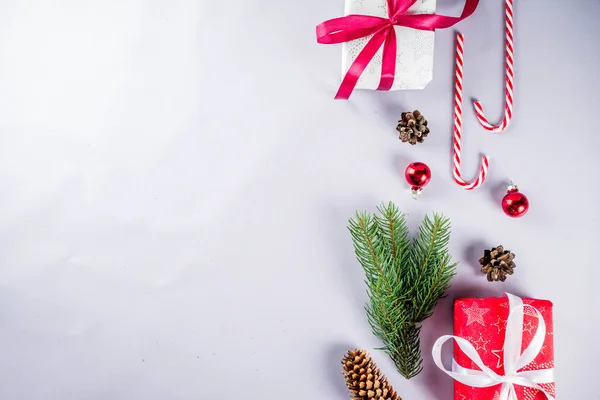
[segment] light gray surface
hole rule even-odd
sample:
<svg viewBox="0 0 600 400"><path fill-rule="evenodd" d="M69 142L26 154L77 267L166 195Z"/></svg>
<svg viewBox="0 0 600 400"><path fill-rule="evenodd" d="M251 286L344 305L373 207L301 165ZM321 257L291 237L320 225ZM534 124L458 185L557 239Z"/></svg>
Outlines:
<svg viewBox="0 0 600 400"><path fill-rule="evenodd" d="M383 354L375 352L375 359L405 399L452 400L452 381L432 365L428 350L436 337L451 332L452 297L498 295L503 291L552 300L555 304L557 385L559 399L598 399L599 321L598 303L599 171L597 119L600 94L598 29L599 0L516 0L516 120L506 133L495 137L479 128L469 105L465 105L464 172L475 175L480 151L493 157L488 183L477 192L466 192L452 183L449 166L452 110L453 29L437 32L435 80L422 92L358 92L347 102L331 100L339 83L340 47L315 44L314 25L342 13L342 0L262 1L2 0L0 20L0 398L8 400L100 399L346 399L347 395L339 371L339 358L350 347L376 348L381 344L372 336L362 308L366 299L362 271L353 256L345 221L358 209L372 209L382 201L394 200L407 212L414 227L426 213L441 211L453 219L452 253L461 264L451 292L422 330L426 370L411 382L403 381ZM494 120L501 114L503 86L503 1L485 0L474 17L459 26L466 37L465 98L479 97ZM488 284L475 265L484 248L502 244L516 252L517 272L506 284ZM401 111L418 107L430 121L432 133L424 145L413 147L399 143L393 128ZM499 207L503 179L513 178L533 203L529 215L519 221L505 217ZM427 162L435 173L421 201L412 201L400 171L413 159ZM439 12L458 14L461 1L439 0Z"/></svg>

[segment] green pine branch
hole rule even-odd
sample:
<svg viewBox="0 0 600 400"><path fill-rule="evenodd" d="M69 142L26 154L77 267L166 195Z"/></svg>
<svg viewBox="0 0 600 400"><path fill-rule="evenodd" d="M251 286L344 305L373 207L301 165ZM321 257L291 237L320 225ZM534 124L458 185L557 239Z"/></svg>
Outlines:
<svg viewBox="0 0 600 400"><path fill-rule="evenodd" d="M402 375L409 379L420 373L422 369L422 362L419 337L422 322L431 316L437 303L444 295L455 273L456 263L452 262L448 249L451 228L449 219L437 214L432 217L425 217L416 237L411 240L404 214L400 212L397 206L391 203L378 207L379 215L362 212L349 221L349 228L352 238L357 259L365 271L367 290L370 301L366 308L367 317L373 332L383 343L382 349L389 355Z"/></svg>

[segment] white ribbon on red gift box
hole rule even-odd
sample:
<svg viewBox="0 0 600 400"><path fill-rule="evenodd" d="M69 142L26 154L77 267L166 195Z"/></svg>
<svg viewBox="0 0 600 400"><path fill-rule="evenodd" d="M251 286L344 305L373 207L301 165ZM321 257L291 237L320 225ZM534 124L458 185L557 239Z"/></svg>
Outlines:
<svg viewBox="0 0 600 400"><path fill-rule="evenodd" d="M501 384L500 400L518 400L515 389L515 385L537 389L546 395L547 399L555 399L552 395L542 388L539 384L554 382L554 368L517 372L531 363L538 355L542 349L546 334L546 324L540 311L529 305L524 305L521 298L512 294L504 293L509 301L509 314L507 322L504 346L504 375L497 374L484 364L474 346L466 339L450 335L445 335L439 338L433 346L432 353L435 363L438 367L455 380L469 386L480 388L495 386ZM443 344L450 339L455 340L460 348L480 370L475 370L461 367L454 360L454 370L450 371L443 366L441 353ZM529 346L521 353L522 341L524 307L529 307L534 310L538 321L538 327Z"/></svg>

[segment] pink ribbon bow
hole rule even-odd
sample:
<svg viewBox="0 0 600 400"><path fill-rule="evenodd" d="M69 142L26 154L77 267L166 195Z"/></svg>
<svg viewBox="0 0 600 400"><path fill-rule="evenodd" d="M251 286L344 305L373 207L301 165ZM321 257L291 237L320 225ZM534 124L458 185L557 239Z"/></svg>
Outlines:
<svg viewBox="0 0 600 400"><path fill-rule="evenodd" d="M390 90L393 84L395 76L397 43L395 29L395 25L430 31L450 27L470 16L478 6L479 0L466 0L464 8L460 17L453 17L434 14L406 14L407 10L418 0L387 0L388 18L354 14L326 21L318 25L316 29L318 44L336 44L346 42L373 35L351 66L345 76L335 98L340 99L348 99L355 87L359 78L379 49L383 45L382 71L380 83L377 90Z"/></svg>

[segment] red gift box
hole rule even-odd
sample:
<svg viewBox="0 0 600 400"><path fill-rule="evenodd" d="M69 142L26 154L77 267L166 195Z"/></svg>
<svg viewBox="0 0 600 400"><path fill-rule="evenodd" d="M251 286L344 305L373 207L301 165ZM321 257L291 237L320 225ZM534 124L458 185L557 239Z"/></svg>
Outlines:
<svg viewBox="0 0 600 400"><path fill-rule="evenodd" d="M436 364L455 379L455 400L503 400L507 399L530 400L545 400L554 398L555 388L553 380L554 359L552 303L546 300L524 299L508 294L507 297L478 299L471 298L457 299L454 303L454 336L445 336L437 340L433 351ZM446 370L441 363L441 345L449 339L455 339L453 372ZM509 348L506 360L504 349ZM505 363L513 366L505 368Z"/></svg>

